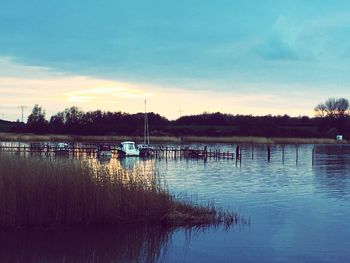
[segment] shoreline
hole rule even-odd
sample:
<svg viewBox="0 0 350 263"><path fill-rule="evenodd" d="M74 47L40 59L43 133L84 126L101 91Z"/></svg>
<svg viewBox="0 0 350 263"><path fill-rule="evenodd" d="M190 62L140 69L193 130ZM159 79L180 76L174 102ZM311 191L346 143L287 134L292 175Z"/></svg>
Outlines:
<svg viewBox="0 0 350 263"><path fill-rule="evenodd" d="M158 143L229 143L264 144L349 144L348 140L337 141L336 139L324 138L308 138L286 137L267 137L245 136L231 136L227 137L221 136L216 137L204 136L150 136L150 141ZM130 140L137 142L143 142L143 136L102 136L80 135L47 134L41 135L33 134L11 133L0 133L0 141L16 141L25 142L48 141L83 142L118 142Z"/></svg>

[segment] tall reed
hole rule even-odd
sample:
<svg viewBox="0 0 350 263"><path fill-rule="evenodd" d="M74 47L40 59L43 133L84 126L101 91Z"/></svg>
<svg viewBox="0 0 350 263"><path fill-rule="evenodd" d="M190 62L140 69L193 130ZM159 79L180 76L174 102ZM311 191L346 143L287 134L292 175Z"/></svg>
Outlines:
<svg viewBox="0 0 350 263"><path fill-rule="evenodd" d="M133 171L117 170L112 173L102 166L91 167L88 160L64 159L25 158L16 156L0 155L0 228L19 227L70 226L99 225L110 225L130 223L165 224L175 225L208 224L222 222L230 224L235 222L237 216L233 214L223 214L210 207L195 205L182 201L176 200L162 187L156 175L146 176L137 170Z"/></svg>

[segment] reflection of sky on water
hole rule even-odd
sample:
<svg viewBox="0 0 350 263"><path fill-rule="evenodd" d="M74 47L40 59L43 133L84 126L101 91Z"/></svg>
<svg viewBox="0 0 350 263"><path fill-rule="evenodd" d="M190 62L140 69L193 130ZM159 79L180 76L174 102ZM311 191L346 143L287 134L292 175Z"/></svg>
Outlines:
<svg viewBox="0 0 350 263"><path fill-rule="evenodd" d="M349 260L348 249L350 242L350 223L345 219L350 217L350 171L350 146L342 146L316 145L314 164L312 166L312 145L271 145L271 161L267 162L267 147L263 145L252 146L242 145L242 161L237 163L233 160L216 160L210 159L206 161L193 159L153 159L151 165L140 159L131 166L138 170L144 167L153 167L166 182L172 194L184 193L200 202L214 201L217 205L234 210L251 219L251 226L242 228L237 227L227 232L214 229L210 229L205 233L192 236L188 247L183 246L187 235L182 231L175 231L165 262L345 262ZM216 145L208 145L211 149L234 150L236 145ZM197 145L198 149L205 145Z"/></svg>
<svg viewBox="0 0 350 263"><path fill-rule="evenodd" d="M222 207L232 209L251 219L251 224L247 227L238 226L226 232L221 229L210 228L203 233L199 232L190 236L182 230L176 230L173 235L163 262L349 262L348 249L350 242L350 208L350 146L342 145L301 145L297 147L293 145L271 145L271 161L267 162L267 147L262 145L258 146L242 145L242 161L237 163L233 160L216 160L210 159L206 161L193 159L149 159L135 158L96 160L90 158L92 164L105 166L109 169L140 170L146 175L157 171L172 193L184 193L200 202L212 201ZM208 145L211 149L234 150L236 145L216 145ZM312 164L312 150L313 146L315 150L314 166ZM196 146L201 149L204 144Z"/></svg>
<svg viewBox="0 0 350 263"><path fill-rule="evenodd" d="M316 184L320 189L319 191L327 194L330 196L349 200L350 194L350 146L346 145L336 145L334 146L319 146L315 147L315 154L316 154L314 171Z"/></svg>
<svg viewBox="0 0 350 263"><path fill-rule="evenodd" d="M245 216L251 216L251 226L242 230L236 229L227 233L218 232L214 230L191 241L191 245L182 262L348 262L348 247L350 243L350 225L345 218L349 218L350 212L349 195L350 191L348 182L349 170L348 162L343 160L349 156L343 151L342 156L321 154L316 146L315 166L312 165L312 145L301 145L297 147L293 145L284 145L284 161L282 145L271 145L271 161L267 162L267 146L255 146L253 159L251 146L247 145L242 148L243 159L241 163L236 164L231 160L208 161L198 160L177 160L171 161L157 160L156 166L161 172L173 192L184 192L196 195L200 201L213 200L218 205L236 210ZM181 246L174 245L169 252L173 254L181 253ZM321 158L338 160L333 163L322 162ZM176 233L180 244L183 237L182 233ZM177 262L174 257L169 256L169 262ZM230 148L235 146L229 145L224 147Z"/></svg>

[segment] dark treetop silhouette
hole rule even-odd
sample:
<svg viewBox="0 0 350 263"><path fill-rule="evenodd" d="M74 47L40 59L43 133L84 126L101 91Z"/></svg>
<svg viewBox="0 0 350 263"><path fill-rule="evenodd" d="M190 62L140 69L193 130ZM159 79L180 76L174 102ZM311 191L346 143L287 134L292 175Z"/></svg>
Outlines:
<svg viewBox="0 0 350 263"><path fill-rule="evenodd" d="M343 134L346 138L350 138L350 127L349 104L348 100L343 98L337 99L331 98L323 103L321 103L315 107L316 117L311 118L307 116L291 117L287 115L268 116L236 115L220 113L204 113L196 115L184 116L172 121L158 114L152 112L148 114L148 118L150 134L154 136L161 135L186 136L188 135L203 136L253 136L276 137L324 137L333 138L338 134ZM142 136L144 131L144 113L129 114L122 112L107 112L99 110L85 112L74 106L67 108L63 111L52 116L49 121L45 119L45 111L39 105L35 105L32 112L29 116L26 124L19 122L8 122L0 121L0 131L5 132L18 132L23 133L27 132L41 134L45 133L60 134L95 135L127 135Z"/></svg>

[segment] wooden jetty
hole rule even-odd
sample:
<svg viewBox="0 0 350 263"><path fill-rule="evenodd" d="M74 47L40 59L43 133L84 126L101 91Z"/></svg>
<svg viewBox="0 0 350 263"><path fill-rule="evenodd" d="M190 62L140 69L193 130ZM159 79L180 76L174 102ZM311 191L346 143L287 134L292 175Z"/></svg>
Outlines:
<svg viewBox="0 0 350 263"><path fill-rule="evenodd" d="M66 144L38 142L29 143L11 142L0 142L0 152L9 152L24 155L44 155L48 156L63 155L89 157L107 156L103 154L101 149L109 149L110 153L108 156L114 158L124 157L119 154L118 147L116 144L109 143L92 143L88 144L84 143L66 143ZM153 148L153 155L147 157L171 159L183 158L194 159L217 159L215 160L224 159L236 160L236 164L242 160L242 146L236 145L232 147L232 151L222 151L219 149L208 149L205 145L202 149L198 149L180 146L157 146ZM266 151L266 159L269 163L273 157L273 152L270 145L266 145L264 148ZM249 152L251 147L251 159L253 160L256 153L254 145L249 146L245 146L245 153ZM297 164L299 160L299 149L298 145L295 145L295 160ZM282 164L285 160L285 150L283 145L281 149ZM315 154L314 148L312 151L312 164L314 164Z"/></svg>
<svg viewBox="0 0 350 263"><path fill-rule="evenodd" d="M40 143L38 142L32 143L5 142L0 144L0 151L24 154L35 154L50 155L67 154L75 156L83 155L92 156L98 156L101 148L101 144L87 144L75 143L67 144L67 147L60 147L56 144L46 143ZM180 147L159 147L153 147L153 156L160 158L201 158L206 159L210 158L221 159L240 159L240 151L238 146L238 150L235 152L224 151L208 149L205 147L202 149L194 149L186 147L182 148ZM118 146L108 145L113 157L118 157Z"/></svg>

